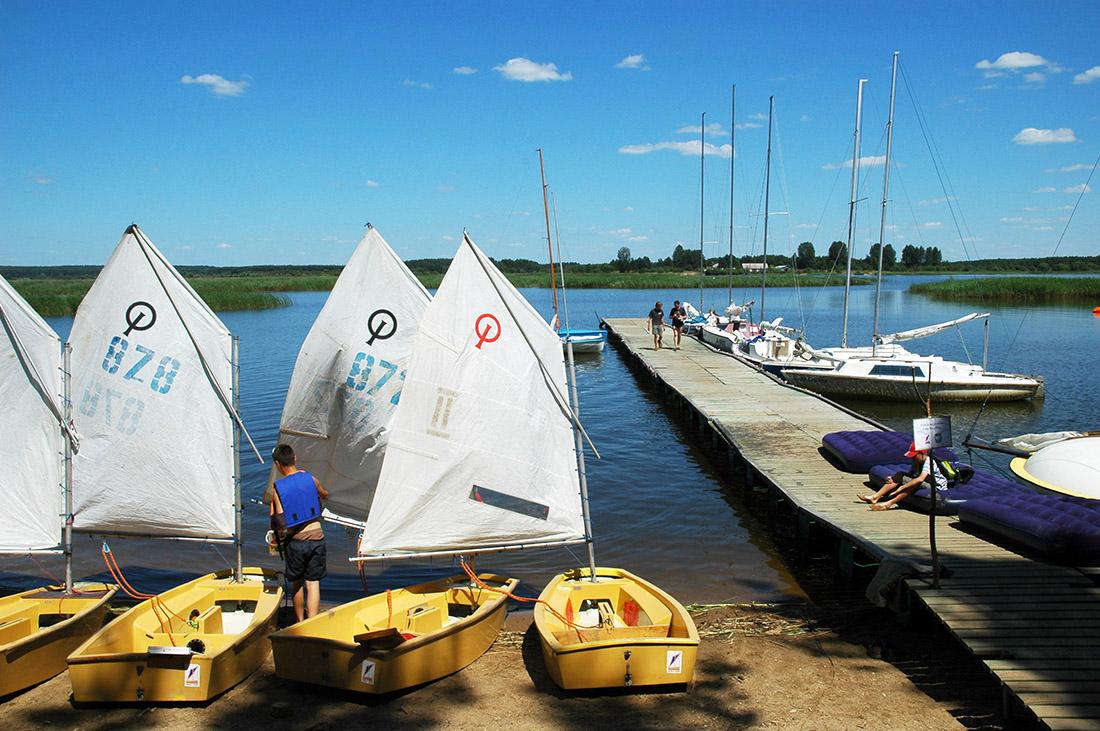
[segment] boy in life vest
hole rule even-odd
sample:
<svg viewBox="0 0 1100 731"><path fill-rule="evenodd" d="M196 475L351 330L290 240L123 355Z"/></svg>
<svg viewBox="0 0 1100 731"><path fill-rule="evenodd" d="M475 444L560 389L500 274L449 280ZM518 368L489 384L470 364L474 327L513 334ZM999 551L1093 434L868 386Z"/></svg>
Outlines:
<svg viewBox="0 0 1100 731"><path fill-rule="evenodd" d="M275 469L281 476L269 488L272 529L284 555L286 579L291 585L295 615L299 622L318 613L320 605L319 581L327 575L326 547L321 522L322 504L328 497L328 493L313 475L297 468L294 450L288 444L279 444L272 453Z"/></svg>

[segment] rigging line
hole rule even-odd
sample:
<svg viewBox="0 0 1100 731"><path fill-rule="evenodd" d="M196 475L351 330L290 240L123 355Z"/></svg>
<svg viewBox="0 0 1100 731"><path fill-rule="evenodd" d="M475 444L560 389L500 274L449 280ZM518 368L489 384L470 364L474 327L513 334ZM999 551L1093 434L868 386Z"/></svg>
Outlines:
<svg viewBox="0 0 1100 731"><path fill-rule="evenodd" d="M561 248L561 241L556 204L556 193L551 190L551 199L553 211L554 232L556 239L556 246L558 258L558 263L562 294L562 300L565 328L567 332L570 330L570 322L566 291L566 286Z"/></svg>
<svg viewBox="0 0 1100 731"><path fill-rule="evenodd" d="M1092 168L1086 181L1082 186L1082 188L1068 218L1051 256L1055 256L1061 245L1081 201L1084 195L1089 189L1089 185L1100 163L1100 154L1097 159ZM1024 313L1013 337L1009 344L1009 350L1011 351L1022 330L1023 326L1030 311L1029 307Z"/></svg>
<svg viewBox="0 0 1100 731"><path fill-rule="evenodd" d="M153 246L138 226L132 225L136 240L151 269L189 338L198 357L209 382L226 410L241 429L254 453L261 464L265 463L250 435L239 414L230 401L225 395L196 339L164 282L157 268L153 263L146 246Z"/></svg>
<svg viewBox="0 0 1100 731"><path fill-rule="evenodd" d="M779 172L779 185L784 204L784 211L791 212L791 204L785 172L785 168L778 116L778 110L776 110L775 135ZM806 316L802 304L799 277L794 278L795 301L801 325L801 332L805 332L806 326ZM788 244L787 249L788 255L792 255L793 233L789 215L786 222L786 235ZM765 260L765 269L768 264Z"/></svg>
<svg viewBox="0 0 1100 731"><path fill-rule="evenodd" d="M968 364L973 365L973 361L966 344L961 328L957 325L955 325L955 329L959 337L960 343L966 356Z"/></svg>
<svg viewBox="0 0 1100 731"><path fill-rule="evenodd" d="M816 240L820 233L824 218L831 205L831 201L836 189L838 182L843 171L843 166L837 167L837 169L825 203L823 207L810 242L811 244ZM822 286L818 288L816 293L811 301L809 312L807 319L812 318L817 306L818 302L829 282L835 270L835 262L827 274L825 282Z"/></svg>
<svg viewBox="0 0 1100 731"><path fill-rule="evenodd" d="M79 452L79 436L76 432L75 425L71 421L65 419L64 415L45 385L41 375L29 355L1 303L0 306L0 323L7 334L17 358L31 384L53 416L59 427L64 433L68 439L74 454Z"/></svg>
<svg viewBox="0 0 1100 731"><path fill-rule="evenodd" d="M908 76L904 68L899 62L902 79L910 98L918 125L932 161L933 167L950 212L952 220L965 254L970 262L974 259L969 252L959 219L961 212L957 215L952 199L953 195L945 181L946 172L942 170L940 162L936 156L938 149L930 138L931 134L926 127L924 118L918 106L915 94L910 84Z"/></svg>
<svg viewBox="0 0 1100 731"><path fill-rule="evenodd" d="M568 413L572 422L580 431L598 459L602 459L597 449L584 428L578 416L569 403L559 391L557 385L554 381L552 375L528 337L526 332L520 324L507 300L483 261L479 251L465 232L463 242L470 245L476 259L486 275L508 313L512 318L538 364L546 382L558 401L559 407Z"/></svg>

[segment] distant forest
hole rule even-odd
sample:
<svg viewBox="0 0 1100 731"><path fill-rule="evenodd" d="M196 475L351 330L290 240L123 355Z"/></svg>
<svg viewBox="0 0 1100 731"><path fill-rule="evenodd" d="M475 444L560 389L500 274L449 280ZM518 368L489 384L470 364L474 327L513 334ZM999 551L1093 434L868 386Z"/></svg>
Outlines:
<svg viewBox="0 0 1100 731"><path fill-rule="evenodd" d="M944 261L938 247L903 246L899 256L892 245L887 245L882 254L884 270L890 272L925 272L988 273L992 272L1045 273L1100 272L1100 256L1079 256L983 259L970 261ZM628 247L621 247L611 262L586 264L566 261L565 266L570 273L627 272L672 272L699 271L699 251L677 245L669 257L653 260L646 256L635 258ZM339 274L343 267L336 265L177 266L185 277L295 277ZM770 255L766 258L770 269L780 267L801 272L826 272L844 269L846 257L846 244L836 241L831 244L825 255L818 256L813 243L804 242L798 246L794 256ZM0 274L7 279L94 279L102 267L93 265L67 265L63 266L0 266ZM546 270L546 264L527 259L492 259L502 271L509 274L533 274ZM450 263L449 258L408 259L408 267L418 275L443 275ZM878 247L876 243L866 255L853 260L854 267L862 270L877 269ZM707 274L722 274L728 271L729 260L726 255L706 258ZM742 271L742 263L760 263L763 256L735 256L732 263L734 271Z"/></svg>

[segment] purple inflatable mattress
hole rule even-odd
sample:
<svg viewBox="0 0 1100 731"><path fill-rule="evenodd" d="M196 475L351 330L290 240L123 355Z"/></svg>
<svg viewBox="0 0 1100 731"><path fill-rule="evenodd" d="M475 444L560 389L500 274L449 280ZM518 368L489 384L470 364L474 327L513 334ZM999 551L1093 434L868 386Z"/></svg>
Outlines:
<svg viewBox="0 0 1100 731"><path fill-rule="evenodd" d="M1075 565L1094 565L1100 563L1100 502L1024 491L1019 493L984 497L967 501L960 509L959 515L963 522L986 530L1056 559Z"/></svg>
<svg viewBox="0 0 1100 731"><path fill-rule="evenodd" d="M906 460L905 455L912 441L912 435L903 433L888 431L841 431L827 434L822 438L822 447L831 456L841 469L855 473L867 473L873 465L900 463ZM935 451L937 458L958 461L957 455L950 448L943 448Z"/></svg>
<svg viewBox="0 0 1100 731"><path fill-rule="evenodd" d="M956 515L963 504L970 500L993 495L1014 494L1021 491L1031 493L1030 489L1015 481L990 472L975 469L974 474L968 482L948 489L937 496L936 514L948 516ZM876 465L869 470L869 481L876 489L880 488L887 478L900 471L908 471L909 463L887 465ZM922 487L902 502L903 506L927 514L931 508L931 496L928 488Z"/></svg>

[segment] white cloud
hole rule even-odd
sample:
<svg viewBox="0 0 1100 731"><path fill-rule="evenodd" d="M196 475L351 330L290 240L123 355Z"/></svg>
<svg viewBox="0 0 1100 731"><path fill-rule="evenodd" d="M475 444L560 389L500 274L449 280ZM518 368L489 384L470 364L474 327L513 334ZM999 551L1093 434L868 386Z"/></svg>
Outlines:
<svg viewBox="0 0 1100 731"><path fill-rule="evenodd" d="M630 206L628 206L623 208L623 212L633 212L634 208Z"/></svg>
<svg viewBox="0 0 1100 731"><path fill-rule="evenodd" d="M959 199L955 196L951 196L947 197L938 197L930 199L926 199L918 201L918 205L923 206L939 205L949 201L954 201Z"/></svg>
<svg viewBox="0 0 1100 731"><path fill-rule="evenodd" d="M664 150L674 150L685 156L693 156L698 157L700 153L700 144L698 139L688 141L674 141L621 146L618 150L619 154L642 155ZM732 157L732 146L728 144L717 146L708 142L704 148L704 154L726 158Z"/></svg>
<svg viewBox="0 0 1100 731"><path fill-rule="evenodd" d="M1088 170L1093 166L1083 163L1079 163L1057 168L1049 168L1044 170L1045 173L1067 173Z"/></svg>
<svg viewBox="0 0 1100 731"><path fill-rule="evenodd" d="M1021 130L1012 140L1015 144L1026 145L1061 143L1070 143L1078 141L1071 128L1048 129L1041 129L1029 127Z"/></svg>
<svg viewBox="0 0 1100 731"><path fill-rule="evenodd" d="M721 123L711 123L706 125L705 132L706 136L729 136L729 132L725 130ZM700 125L687 125L676 130L675 134L700 134Z"/></svg>
<svg viewBox="0 0 1100 731"><path fill-rule="evenodd" d="M185 75L180 78L180 83L187 85L196 84L207 86L213 94L221 96L238 96L244 93L248 85L247 81L243 80L237 81L230 81L217 74L201 74L197 76Z"/></svg>
<svg viewBox="0 0 1100 731"><path fill-rule="evenodd" d="M930 221L919 224L920 229L927 229L932 230L939 229L943 228L943 221Z"/></svg>
<svg viewBox="0 0 1100 731"><path fill-rule="evenodd" d="M376 181L372 179L368 179L366 182L366 186L369 188L378 188L380 184Z"/></svg>
<svg viewBox="0 0 1100 731"><path fill-rule="evenodd" d="M49 185L55 182L53 178L45 175L39 174L35 174L31 179L36 185L43 186Z"/></svg>
<svg viewBox="0 0 1100 731"><path fill-rule="evenodd" d="M453 68L453 73L461 75L471 75L477 73L477 69L469 66L464 65Z"/></svg>
<svg viewBox="0 0 1100 731"><path fill-rule="evenodd" d="M1091 83L1100 79L1100 66L1094 66L1074 76L1073 81L1074 84L1086 84Z"/></svg>
<svg viewBox="0 0 1100 731"><path fill-rule="evenodd" d="M1040 187L1035 189L1030 192L1034 193L1052 193L1056 192L1056 188L1048 186L1043 186L1045 187Z"/></svg>
<svg viewBox="0 0 1100 731"><path fill-rule="evenodd" d="M627 238L628 241L633 242L637 242L648 241L649 237L645 235L638 235L636 236L631 236Z"/></svg>
<svg viewBox="0 0 1100 731"><path fill-rule="evenodd" d="M219 249L224 250L233 248L231 244L225 242L221 242L216 245L216 248Z"/></svg>
<svg viewBox="0 0 1100 731"><path fill-rule="evenodd" d="M753 129L758 129L762 127L760 124L752 122L747 122L743 123L737 123L734 128L738 130Z"/></svg>
<svg viewBox="0 0 1100 731"><path fill-rule="evenodd" d="M1041 226L1031 227L1030 230L1035 231L1053 231L1055 227L1047 225L1043 225Z"/></svg>
<svg viewBox="0 0 1100 731"><path fill-rule="evenodd" d="M749 114L749 118L754 120L761 121L768 121L768 114L758 113Z"/></svg>
<svg viewBox="0 0 1100 731"><path fill-rule="evenodd" d="M1088 185L1083 183L1076 186L1067 187L1063 189L1063 192L1069 194L1078 194L1083 192L1086 193L1092 192L1092 188Z"/></svg>
<svg viewBox="0 0 1100 731"><path fill-rule="evenodd" d="M804 229L802 230L816 229L818 225L807 223L799 223L794 226L795 229Z"/></svg>
<svg viewBox="0 0 1100 731"><path fill-rule="evenodd" d="M880 156L861 156L859 160L860 167L873 167L882 166L885 162L885 155ZM822 166L823 170L851 169L853 160L849 159L840 163L829 163Z"/></svg>
<svg viewBox="0 0 1100 731"><path fill-rule="evenodd" d="M1023 78L1025 82L1030 83L1042 83L1046 81L1046 77L1043 73L1039 72L1034 72L1025 74Z"/></svg>
<svg viewBox="0 0 1100 731"><path fill-rule="evenodd" d="M1005 70L1015 70L1050 65L1048 61L1041 56L1028 52L1014 51L1003 54L994 61L982 60L975 65L976 68L986 70L992 69Z"/></svg>
<svg viewBox="0 0 1100 731"><path fill-rule="evenodd" d="M508 59L503 65L495 66L494 69L507 79L526 82L570 81L572 77L571 72L560 73L555 63L540 63L521 57Z"/></svg>
<svg viewBox="0 0 1100 731"><path fill-rule="evenodd" d="M623 238L630 236L632 233L632 229L627 227L606 231L605 234L613 236Z"/></svg>
<svg viewBox="0 0 1100 731"><path fill-rule="evenodd" d="M435 87L429 82L420 82L407 78L401 83L405 86L410 87L414 87L427 90L431 90Z"/></svg>
<svg viewBox="0 0 1100 731"><path fill-rule="evenodd" d="M444 193L449 193L454 192L455 188L453 185L440 185L435 189L439 192Z"/></svg>
<svg viewBox="0 0 1100 731"><path fill-rule="evenodd" d="M443 241L447 241L450 242L455 240L455 237L454 237L450 235L443 235L440 237Z"/></svg>
<svg viewBox="0 0 1100 731"><path fill-rule="evenodd" d="M185 251L190 251L194 248L190 245L183 245L178 247L180 250Z"/></svg>
<svg viewBox="0 0 1100 731"><path fill-rule="evenodd" d="M811 115L806 114L802 114L799 119L799 121L803 123L807 123L811 121L812 119Z"/></svg>
<svg viewBox="0 0 1100 731"><path fill-rule="evenodd" d="M342 244L350 244L355 242L353 240L347 239L334 235L326 235L321 238L321 243Z"/></svg>
<svg viewBox="0 0 1100 731"><path fill-rule="evenodd" d="M616 68L623 69L633 69L645 71L651 70L651 67L647 64L646 59L644 54L633 54L625 57L616 64Z"/></svg>

